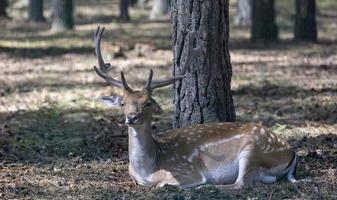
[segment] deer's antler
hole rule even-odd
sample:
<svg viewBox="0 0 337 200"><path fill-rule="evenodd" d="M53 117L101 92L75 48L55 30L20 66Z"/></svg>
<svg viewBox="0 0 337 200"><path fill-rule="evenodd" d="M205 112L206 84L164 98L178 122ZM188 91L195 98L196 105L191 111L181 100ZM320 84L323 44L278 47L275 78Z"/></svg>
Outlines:
<svg viewBox="0 0 337 200"><path fill-rule="evenodd" d="M178 80L180 80L187 76L187 70L188 72L190 66L192 63L193 59L194 59L199 55L201 51L202 43L200 37L197 37L197 32L188 30L187 39L187 53L186 59L184 64L180 67L181 69L180 75L177 75L165 80L152 81L153 72L151 68L149 76L146 86L147 89L152 91L153 90L159 88L164 87L173 83ZM196 38L197 45L196 43L196 47L193 46L193 43Z"/></svg>
<svg viewBox="0 0 337 200"><path fill-rule="evenodd" d="M201 39L197 36L197 32L188 30L187 39L187 45L186 59L184 64L180 67L181 73L168 79L164 80L152 81L153 73L152 68L151 70L145 88L150 91L159 88L164 87L173 83L178 80L180 80L186 77L187 72L193 60L198 56L201 51ZM103 34L105 28L100 28L99 25L94 35L95 49L96 56L99 64L99 68L94 66L96 73L110 84L126 90L133 91L128 85L125 79L123 71L121 73L121 81L115 79L110 76L108 72L111 67L111 63L105 63L102 56L100 46L101 38ZM195 39L197 42L196 47L192 46Z"/></svg>
<svg viewBox="0 0 337 200"><path fill-rule="evenodd" d="M126 82L124 76L122 71L121 74L122 81L120 81L116 80L109 75L108 72L111 67L111 64L109 63L105 63L102 56L100 46L101 40L105 27L100 28L100 26L98 26L96 30L94 35L95 51L97 59L99 64L99 68L98 69L95 65L94 68L96 72L96 73L110 84L117 87L122 88L126 90L130 90L130 89Z"/></svg>

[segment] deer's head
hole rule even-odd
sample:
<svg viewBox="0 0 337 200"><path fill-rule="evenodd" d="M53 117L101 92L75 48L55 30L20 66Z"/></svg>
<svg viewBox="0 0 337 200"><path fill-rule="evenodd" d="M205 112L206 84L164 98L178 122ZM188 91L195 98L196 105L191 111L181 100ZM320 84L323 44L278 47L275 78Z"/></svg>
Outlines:
<svg viewBox="0 0 337 200"><path fill-rule="evenodd" d="M192 57L196 56L200 50L200 45L195 48L193 46L193 41L196 36L196 32L190 32L188 35L188 41L189 45L187 51L187 57L184 65L181 69L183 75L174 76L166 80L154 81L152 80L153 74L152 68L150 71L145 87L141 90L134 90L129 87L126 81L123 71L121 73L121 81L115 79L110 76L107 72L111 67L111 63L105 63L102 57L100 47L100 43L102 35L104 31L104 27L101 29L99 26L96 31L94 36L95 46L95 51L99 64L99 68L94 66L96 73L110 84L117 87L123 89L123 96L105 96L101 97L101 101L110 106L117 106L122 108L124 112L126 120L124 121L130 126L143 124L146 120L151 120L153 114L160 114L162 110L157 102L151 97L153 90L159 88L164 87L184 78L186 74L187 68L186 66L190 65Z"/></svg>

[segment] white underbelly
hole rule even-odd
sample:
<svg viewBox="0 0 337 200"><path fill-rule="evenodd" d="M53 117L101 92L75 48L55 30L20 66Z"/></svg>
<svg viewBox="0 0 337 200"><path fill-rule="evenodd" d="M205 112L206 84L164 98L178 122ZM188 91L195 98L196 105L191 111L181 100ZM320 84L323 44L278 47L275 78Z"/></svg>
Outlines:
<svg viewBox="0 0 337 200"><path fill-rule="evenodd" d="M205 175L208 184L233 184L236 180L238 175L239 167L239 162L235 160L234 162L228 163L219 164L218 167L208 168L210 169L207 168L203 170L203 174Z"/></svg>

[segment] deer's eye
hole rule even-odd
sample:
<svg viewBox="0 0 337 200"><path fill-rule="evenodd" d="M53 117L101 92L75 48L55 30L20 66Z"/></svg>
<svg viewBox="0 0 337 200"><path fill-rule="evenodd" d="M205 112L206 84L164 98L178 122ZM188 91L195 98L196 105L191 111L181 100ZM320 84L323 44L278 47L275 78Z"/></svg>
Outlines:
<svg viewBox="0 0 337 200"><path fill-rule="evenodd" d="M147 101L144 105L144 107L148 107L151 106L151 101Z"/></svg>
<svg viewBox="0 0 337 200"><path fill-rule="evenodd" d="M124 107L125 105L125 103L123 101L120 103L121 107Z"/></svg>

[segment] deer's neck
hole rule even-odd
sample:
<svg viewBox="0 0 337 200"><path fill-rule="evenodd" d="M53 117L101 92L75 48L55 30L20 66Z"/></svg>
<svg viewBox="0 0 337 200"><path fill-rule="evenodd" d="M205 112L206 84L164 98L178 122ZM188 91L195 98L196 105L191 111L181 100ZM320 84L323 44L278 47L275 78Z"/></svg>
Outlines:
<svg viewBox="0 0 337 200"><path fill-rule="evenodd" d="M142 177L146 177L152 173L155 169L156 165L157 145L152 135L151 124L150 120L146 122L141 126L137 126L133 127L129 126L128 130L129 134L129 158L130 164L132 168L138 175Z"/></svg>

